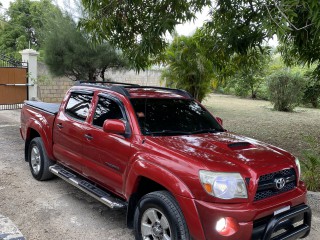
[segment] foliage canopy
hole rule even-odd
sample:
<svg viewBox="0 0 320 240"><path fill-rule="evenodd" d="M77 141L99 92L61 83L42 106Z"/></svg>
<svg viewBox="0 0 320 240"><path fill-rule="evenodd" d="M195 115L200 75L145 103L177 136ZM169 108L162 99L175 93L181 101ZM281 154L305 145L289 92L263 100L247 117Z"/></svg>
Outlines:
<svg viewBox="0 0 320 240"><path fill-rule="evenodd" d="M320 6L318 1L310 0L285 0L281 1L267 0L253 0L249 1L233 0L218 0L212 10L211 15L212 19L205 25L206 32L213 36L217 36L225 42L228 51L242 54L254 47L260 47L275 34L277 35L282 47L280 48L281 52L284 57L286 64L302 63L306 63L310 65L314 63L319 64L320 56ZM315 68L315 72L319 79L320 73L319 68Z"/></svg>
<svg viewBox="0 0 320 240"><path fill-rule="evenodd" d="M11 5L3 17L4 18L2 26L0 28L0 51L9 55L13 55L17 58L21 57L18 51L28 48L30 42L30 47L34 49L39 50L43 42L43 37L42 31L47 21L53 17L57 15L61 15L59 8L52 4L50 0L30 1L32 0L17 0L9 4Z"/></svg>
<svg viewBox="0 0 320 240"><path fill-rule="evenodd" d="M191 37L179 36L175 36L174 40L167 49L165 56L165 59L168 66L166 70L162 73L162 78L165 78L167 85L176 87L184 89L191 93L194 97L200 101L204 100L203 99L210 90L211 81L214 75L214 69L212 61L206 57L205 50L197 40L196 35Z"/></svg>
<svg viewBox="0 0 320 240"><path fill-rule="evenodd" d="M235 87L236 94L245 98L250 90L251 98L256 99L258 91L261 85L265 81L265 77L267 74L267 68L269 63L271 59L269 47L265 47L261 49L257 48L253 48L242 54L234 54L231 59L229 64L233 67L234 74L229 79L227 85Z"/></svg>
<svg viewBox="0 0 320 240"><path fill-rule="evenodd" d="M68 16L61 18L57 18L48 25L47 30L44 47L45 57L45 62L48 66L52 74L58 76L66 76L73 80L86 80L95 81L99 77L104 80L104 74L107 69L115 69L122 68L127 66L127 61L122 57L121 53L111 46L106 42L95 45L90 44L88 37L84 32L78 30L75 22Z"/></svg>
<svg viewBox="0 0 320 240"><path fill-rule="evenodd" d="M153 1L141 0L128 1L98 0L94 1L90 0L81 0L88 13L88 18L83 18L80 25L90 32L93 38L99 41L106 40L115 46L123 50L124 53L137 70L145 69L149 64L151 59L156 57L162 53L167 46L165 37L168 32L172 33L176 25L195 18L195 13L199 11L205 6L210 4L211 0L191 0L187 1L175 0Z"/></svg>

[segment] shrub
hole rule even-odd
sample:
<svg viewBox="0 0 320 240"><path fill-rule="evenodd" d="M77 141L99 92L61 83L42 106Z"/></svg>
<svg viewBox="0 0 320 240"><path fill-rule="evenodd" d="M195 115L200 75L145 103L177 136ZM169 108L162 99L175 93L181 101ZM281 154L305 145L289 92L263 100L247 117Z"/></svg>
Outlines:
<svg viewBox="0 0 320 240"><path fill-rule="evenodd" d="M244 78L240 77L241 78L235 78L235 82L236 81L234 85L235 95L241 97L247 97L249 93L250 86L248 82Z"/></svg>
<svg viewBox="0 0 320 240"><path fill-rule="evenodd" d="M308 82L307 85L306 90L305 88L303 99L304 103L308 104L311 103L312 107L317 108L319 107L320 95L320 83L316 83Z"/></svg>
<svg viewBox="0 0 320 240"><path fill-rule="evenodd" d="M267 100L267 101L271 100L269 98L269 94L267 86L267 83L265 82L263 82L257 92L257 98L263 100Z"/></svg>
<svg viewBox="0 0 320 240"><path fill-rule="evenodd" d="M317 108L319 107L320 103L320 67L319 65L314 69L310 69L307 71L306 71L304 75L306 80L306 86L304 91L303 102L304 104L309 105L311 104L312 107Z"/></svg>
<svg viewBox="0 0 320 240"><path fill-rule="evenodd" d="M293 74L289 72L281 71L281 72L273 74L269 77L268 84L268 89L270 100L274 105L274 109L280 111L291 111L297 106L298 106L301 101L303 94L304 84L305 86L303 77L297 74Z"/></svg>
<svg viewBox="0 0 320 240"><path fill-rule="evenodd" d="M309 148L304 151L303 154L304 158L301 162L302 170L302 176L307 186L308 190L315 191L319 191L320 189L320 145L319 140L313 137L307 137L307 142L309 146Z"/></svg>

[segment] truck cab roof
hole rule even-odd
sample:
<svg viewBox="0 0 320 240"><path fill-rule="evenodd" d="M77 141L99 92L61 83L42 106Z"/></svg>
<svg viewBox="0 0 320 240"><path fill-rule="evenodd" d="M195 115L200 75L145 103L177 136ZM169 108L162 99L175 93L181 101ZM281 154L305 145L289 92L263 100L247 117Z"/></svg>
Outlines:
<svg viewBox="0 0 320 240"><path fill-rule="evenodd" d="M86 88L96 88L105 89L111 91L117 92L117 93L129 98L176 98L193 99L191 94L183 90L163 87L147 86L141 86L136 84L132 84L117 82L103 82L99 81L93 82L84 82L80 81L75 84L75 86L80 86Z"/></svg>

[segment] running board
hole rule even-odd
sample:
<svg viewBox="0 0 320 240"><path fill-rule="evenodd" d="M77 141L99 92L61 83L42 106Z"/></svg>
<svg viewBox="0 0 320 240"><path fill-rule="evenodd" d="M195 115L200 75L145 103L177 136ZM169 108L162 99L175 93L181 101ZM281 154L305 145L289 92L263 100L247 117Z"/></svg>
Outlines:
<svg viewBox="0 0 320 240"><path fill-rule="evenodd" d="M69 171L65 168L58 164L57 164L50 167L49 168L50 172L76 187L85 192L99 201L111 208L114 209L124 208L127 207L127 203L122 200L115 197L98 187Z"/></svg>

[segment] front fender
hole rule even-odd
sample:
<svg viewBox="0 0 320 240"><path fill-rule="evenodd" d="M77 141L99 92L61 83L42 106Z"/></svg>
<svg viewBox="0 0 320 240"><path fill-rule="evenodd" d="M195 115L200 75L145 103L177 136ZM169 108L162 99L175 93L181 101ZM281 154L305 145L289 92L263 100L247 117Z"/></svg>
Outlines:
<svg viewBox="0 0 320 240"><path fill-rule="evenodd" d="M171 194L173 194L179 205L185 218L189 231L191 235L194 239L204 240L205 238L202 226L195 203L194 197L190 190L180 178L168 170L154 163L147 160L142 160L140 159L135 161L132 165L127 177L126 184L125 195L128 200L130 196L136 192L139 184L139 179L143 177L147 178L161 185L167 189Z"/></svg>
<svg viewBox="0 0 320 240"><path fill-rule="evenodd" d="M132 165L127 177L125 187L126 185L125 193L125 197L129 198L131 194L135 192L138 186L140 177L144 177L150 179L164 187L173 194L189 198L194 198L194 197L190 190L183 182L180 178L172 173L168 170L156 164L146 160L136 160Z"/></svg>

